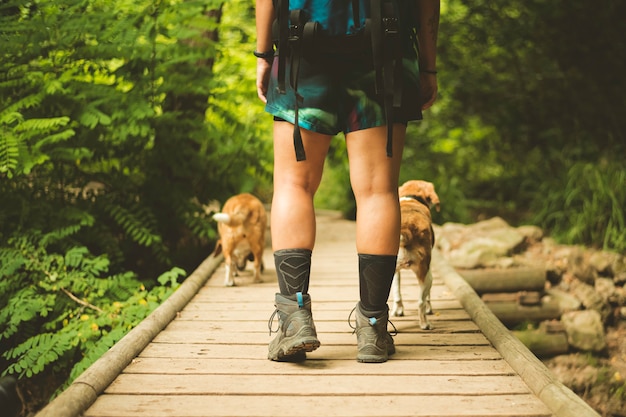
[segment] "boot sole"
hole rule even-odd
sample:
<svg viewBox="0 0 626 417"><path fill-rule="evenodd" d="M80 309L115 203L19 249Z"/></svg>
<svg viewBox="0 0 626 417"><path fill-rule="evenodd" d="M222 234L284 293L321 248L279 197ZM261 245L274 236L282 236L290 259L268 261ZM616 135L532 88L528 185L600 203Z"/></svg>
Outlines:
<svg viewBox="0 0 626 417"><path fill-rule="evenodd" d="M301 352L311 352L317 349L321 344L317 337L314 329L308 326L304 326L296 335L282 339L273 350L270 343L270 350L268 354L268 359L273 360L284 360L283 358L295 355Z"/></svg>
<svg viewBox="0 0 626 417"><path fill-rule="evenodd" d="M310 338L312 339L299 340L294 344L287 343L290 341L285 340L274 352L270 352L267 359L278 361L282 361L286 358L294 356L302 352L311 352L317 349L322 344L315 338Z"/></svg>
<svg viewBox="0 0 626 417"><path fill-rule="evenodd" d="M357 355L357 361L361 363L383 363L388 361L388 357L384 356L372 355Z"/></svg>

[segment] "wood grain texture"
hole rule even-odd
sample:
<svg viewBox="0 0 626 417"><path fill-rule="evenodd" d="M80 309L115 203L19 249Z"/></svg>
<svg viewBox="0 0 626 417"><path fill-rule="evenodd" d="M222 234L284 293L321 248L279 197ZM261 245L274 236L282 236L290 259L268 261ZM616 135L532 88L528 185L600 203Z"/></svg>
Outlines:
<svg viewBox="0 0 626 417"><path fill-rule="evenodd" d="M313 302L313 314L322 346L301 363L280 363L267 360L267 345L274 336L269 334L268 321L274 310L273 301L277 287L271 251L266 252L263 284L252 284L252 270L243 271L236 279L237 287L222 287L223 269L219 268L171 323L137 356L84 413L85 417L115 417L272 416L363 416L456 416L541 417L554 415L549 408L532 393L525 382L502 357L470 318L453 292L438 278L432 292L434 331L420 330L417 320L416 286L407 274L402 283L407 316L392 319L398 334L394 337L398 352L385 364L364 364L356 362L356 338L347 321L358 299L358 274L356 253L354 249L354 224L334 217L318 219L320 223L331 222L330 232L319 237L314 255L310 291Z"/></svg>

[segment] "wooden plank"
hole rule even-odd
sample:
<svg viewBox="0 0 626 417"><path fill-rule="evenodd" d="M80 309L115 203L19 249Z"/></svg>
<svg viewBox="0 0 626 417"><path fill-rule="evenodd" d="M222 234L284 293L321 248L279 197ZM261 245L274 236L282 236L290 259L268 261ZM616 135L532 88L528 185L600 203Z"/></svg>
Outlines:
<svg viewBox="0 0 626 417"><path fill-rule="evenodd" d="M193 344L181 341L177 343L150 343L138 358L178 358L182 359L205 358L210 358L218 360L231 359L244 359L267 360L268 346L264 344L253 345L249 344L235 346L224 344ZM393 362L407 359L428 360L466 360L489 361L499 359L500 355L493 347L489 346L449 346L430 346L410 349L400 348L393 357ZM346 360L355 361L356 355L356 346L336 345L324 345L320 349L306 355L309 359L331 360Z"/></svg>
<svg viewBox="0 0 626 417"><path fill-rule="evenodd" d="M372 395L372 389L359 395L347 396L326 395L322 396L291 396L227 395L102 395L83 416L87 417L232 417L245 416L274 417L284 415L296 417L403 417L409 416L457 417L476 416L489 417L547 417L551 415L535 397L530 395L498 395L466 396L462 395L451 397L442 395L408 396L386 396Z"/></svg>
<svg viewBox="0 0 626 417"><path fill-rule="evenodd" d="M267 360L268 343L275 337L267 328L277 286L271 250L264 254L266 268L262 284L252 284L252 269L242 272L235 287L223 287L224 268L220 268L170 325L151 342L83 415L91 417L108 417L279 416L363 416L451 416L544 417L552 414L501 357L462 308L460 302L437 275L430 297L435 313L429 317L436 329L429 331L420 330L417 322L417 283L410 273L403 277L403 293L407 316L391 319L398 332L395 338L397 352L384 364L361 364L356 361L356 337L348 325L348 317L358 298L358 264L353 242L354 222L338 221L331 233L318 236L318 245L314 253L310 291L313 301L313 314L322 346L300 363L282 363Z"/></svg>
<svg viewBox="0 0 626 417"><path fill-rule="evenodd" d="M255 375L314 375L318 376L329 375L372 375L372 368L361 364L355 364L354 359L348 360L335 360L315 359L310 353L308 361L294 364L271 361L263 359L225 359L203 358L182 358L174 356L168 358L156 357L138 357L125 369L124 373L133 374L158 374L162 375L181 374L189 375L194 374L238 375L242 374ZM376 374L393 376L398 375L461 375L468 376L505 375L510 376L515 374L508 364L501 359L491 360L420 360L407 359L403 360L392 360L383 366L375 367Z"/></svg>
<svg viewBox="0 0 626 417"><path fill-rule="evenodd" d="M454 375L437 376L429 375L379 375L369 364L370 375L336 375L323 373L315 375L290 374L287 379L284 375L208 374L171 374L166 376L155 374L121 374L104 392L108 394L162 395L285 395L296 396L339 395L356 395L372 391L372 372L376 373L375 395L480 395L487 392L500 395L530 393L528 387L516 376L476 376Z"/></svg>
<svg viewBox="0 0 626 417"><path fill-rule="evenodd" d="M242 302L241 300L218 300L204 301L196 299L188 304L181 313L186 313L198 311L205 312L213 312L227 309L233 311L241 310L250 311L273 311L274 307L274 302L273 297L263 301L255 300ZM350 312L356 304L352 301L327 301L319 302L316 300L314 307L314 312L323 311L331 311ZM433 300L432 304L434 312L440 312L443 310L455 310L455 313L465 312L458 300ZM406 311L412 311L417 312L417 299L405 298L403 302ZM185 319L183 315L176 318ZM466 314L463 316L469 319L469 315Z"/></svg>
<svg viewBox="0 0 626 417"><path fill-rule="evenodd" d="M176 320L169 324L165 331L173 330L177 331L188 330L193 330L205 332L212 332L231 331L235 326L238 332L246 333L251 332L268 332L268 320L245 320L245 312L230 312L219 315L219 320L208 314L196 319ZM399 332L415 332L434 333L448 331L453 333L466 332L479 332L478 328L472 321L457 319L456 315L451 319L444 314L437 314L428 317L434 326L433 330L421 330L416 316L397 318L392 318L392 323L389 327L390 330L394 328ZM315 324L318 332L352 332L347 320L337 320L338 316L344 316L336 314L315 314ZM274 330L279 326L276 319L271 325ZM256 314L256 318L267 315Z"/></svg>
<svg viewBox="0 0 626 417"><path fill-rule="evenodd" d="M230 344L256 344L267 345L272 338L265 332L240 333L231 331L225 331L217 333L203 333L191 330L178 331L172 330L160 333L153 341L159 343L178 343L183 340L187 343ZM460 333L456 334L438 333L400 333L394 337L396 345L446 346L452 345L463 346L490 345L487 340L481 333ZM356 336L348 333L334 333L318 334L323 345L344 344L356 344Z"/></svg>
<svg viewBox="0 0 626 417"><path fill-rule="evenodd" d="M271 305L274 301L274 295L277 291L277 284L255 284L254 286L216 287L209 288L203 287L206 291L200 291L192 301L197 302L229 301L234 302L266 302ZM355 284L352 284L344 289L335 286L322 286L308 290L314 304L323 301L327 302L348 301L354 306L359 298L359 294ZM456 300L450 291L444 285L433 286L431 293L431 300Z"/></svg>
<svg viewBox="0 0 626 417"><path fill-rule="evenodd" d="M265 282L260 284L242 285L237 285L233 287L224 287L219 279L219 285L211 286L204 286L192 300L225 300L232 295L231 299L240 302L249 300L254 301L265 300L267 296L270 296L269 300L274 301L274 295L278 290L278 285L273 282ZM320 300L329 301L358 301L359 297L358 286L358 279L355 275L354 280L356 282L334 280L332 284L321 285L316 287L312 279L309 291L314 301ZM433 284L431 291L431 299L436 300L455 300L456 298L444 284L439 281ZM414 289L417 290L413 285L403 285L404 292L407 292L407 298L411 298L409 293ZM216 281L214 276L208 283L215 283Z"/></svg>
<svg viewBox="0 0 626 417"><path fill-rule="evenodd" d="M274 311L274 307L269 305L258 308L252 304L248 309L244 304L235 309L230 309L226 306L223 307L214 305L206 309L202 306L194 305L178 313L177 318L178 321L237 321L248 320L267 323ZM336 309L332 306L326 306L325 303L317 303L313 312L315 322L330 321L340 321L347 325L348 319L350 315L351 309ZM438 309L435 303L433 313L428 316L431 321L471 321L470 317L463 309ZM391 316L390 319L393 324L405 322L418 321L418 310L411 305L405 306L405 315L401 317L397 317Z"/></svg>

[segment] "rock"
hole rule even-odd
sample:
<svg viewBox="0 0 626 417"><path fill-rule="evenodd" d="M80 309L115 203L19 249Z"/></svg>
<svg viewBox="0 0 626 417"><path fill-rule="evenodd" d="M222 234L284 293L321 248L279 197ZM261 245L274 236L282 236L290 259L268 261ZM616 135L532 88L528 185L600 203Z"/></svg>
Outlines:
<svg viewBox="0 0 626 417"><path fill-rule="evenodd" d="M585 250L580 247L574 247L570 254L569 259L568 257L569 268L568 268L573 275L580 280L588 284L593 284L596 278L597 273L595 269L588 262L586 258Z"/></svg>
<svg viewBox="0 0 626 417"><path fill-rule="evenodd" d="M613 276L613 272L612 267L616 260L619 255L613 252L605 251L595 251L590 254L588 262L599 274L606 276Z"/></svg>
<svg viewBox="0 0 626 417"><path fill-rule="evenodd" d="M465 242L457 249L450 251L448 255L448 259L453 267L457 268L472 269L482 267L495 266L497 259L506 254L506 250L499 248L497 242L491 238L479 237Z"/></svg>
<svg viewBox="0 0 626 417"><path fill-rule="evenodd" d="M579 310L582 306L581 301L567 292L557 288L546 289L547 294L558 302L560 309L562 313Z"/></svg>
<svg viewBox="0 0 626 417"><path fill-rule="evenodd" d="M451 265L457 268L470 269L482 267L510 266L514 263L512 259L507 259L513 252L523 244L525 236L509 225L502 218L497 217L466 226L456 223L447 223L437 229L437 245L445 254Z"/></svg>
<svg viewBox="0 0 626 417"><path fill-rule="evenodd" d="M594 310L584 310L582 311L574 311L563 314L561 319L565 327L569 344L573 347L580 350L587 351L599 352L603 350L607 347L606 338L603 325L602 318L598 312Z"/></svg>
<svg viewBox="0 0 626 417"><path fill-rule="evenodd" d="M620 307L622 306L626 306L626 288L622 287L616 287L615 289L614 298L610 300L609 301L613 304Z"/></svg>
<svg viewBox="0 0 626 417"><path fill-rule="evenodd" d="M593 286L587 284L577 280L573 280L571 284L571 291L582 303L585 308L589 310L596 310L601 316L604 323L611 313L611 309L607 302L598 294Z"/></svg>
<svg viewBox="0 0 626 417"><path fill-rule="evenodd" d="M611 270L612 274L614 277L620 275L626 275L626 259L625 255L615 254L616 255L613 259L611 266Z"/></svg>
<svg viewBox="0 0 626 417"><path fill-rule="evenodd" d="M471 224L471 228L477 231L479 230L484 231L493 230L497 230L505 228L510 228L509 224L503 219L500 217L496 216L486 220L480 221L472 225Z"/></svg>
<svg viewBox="0 0 626 417"><path fill-rule="evenodd" d="M524 236L527 241L532 243L535 242L539 242L543 239L544 235L543 230L537 226L529 225L524 225L516 228L517 232Z"/></svg>
<svg viewBox="0 0 626 417"><path fill-rule="evenodd" d="M610 300L615 299L616 293L616 287L612 279L604 278L597 278L594 286L595 290L606 303L610 303Z"/></svg>

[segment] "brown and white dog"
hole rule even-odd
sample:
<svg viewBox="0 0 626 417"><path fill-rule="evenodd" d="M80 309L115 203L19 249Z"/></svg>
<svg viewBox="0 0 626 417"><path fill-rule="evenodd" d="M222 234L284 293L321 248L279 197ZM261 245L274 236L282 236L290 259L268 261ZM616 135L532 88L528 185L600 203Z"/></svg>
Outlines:
<svg viewBox="0 0 626 417"><path fill-rule="evenodd" d="M253 283L262 282L261 275L264 267L263 262L263 254L265 243L265 233L267 221L266 211L261 201L251 194L243 193L234 196L228 199L220 212L213 215L213 219L218 222L218 232L220 237L215 248L214 255L218 255L223 252L225 260L225 286L235 286L234 277L238 275L236 270L243 271L248 260L254 261L254 274Z"/></svg>
<svg viewBox="0 0 626 417"><path fill-rule="evenodd" d="M425 330L432 329L432 325L428 322L427 315L433 311L430 304L430 292L433 278L430 269L431 254L435 241L430 209L434 206L439 212L440 202L432 183L420 180L411 180L406 182L399 187L399 192L401 215L400 247L397 260L396 269L391 289L392 301L391 316L404 316L404 310L400 286L400 271L406 269L413 270L418 280L418 310L420 327Z"/></svg>

